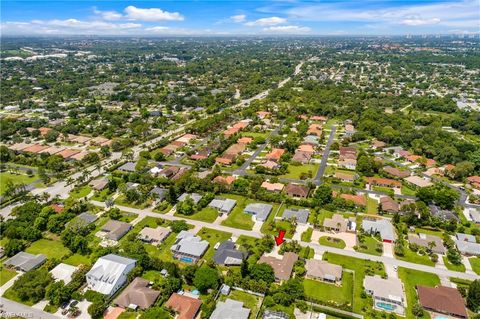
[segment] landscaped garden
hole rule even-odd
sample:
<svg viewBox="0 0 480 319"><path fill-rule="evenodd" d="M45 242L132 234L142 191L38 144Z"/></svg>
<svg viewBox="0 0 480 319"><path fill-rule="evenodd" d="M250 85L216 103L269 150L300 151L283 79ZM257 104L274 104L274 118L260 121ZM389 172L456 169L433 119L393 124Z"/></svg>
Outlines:
<svg viewBox="0 0 480 319"><path fill-rule="evenodd" d="M322 245L331 247L338 248L342 249L346 247L346 243L341 239L328 236L321 236L319 240L319 244Z"/></svg>
<svg viewBox="0 0 480 319"><path fill-rule="evenodd" d="M356 251L363 253L379 256L381 256L383 252L383 246L382 242L371 236L365 235L360 235L358 236L357 237L357 245L354 247Z"/></svg>

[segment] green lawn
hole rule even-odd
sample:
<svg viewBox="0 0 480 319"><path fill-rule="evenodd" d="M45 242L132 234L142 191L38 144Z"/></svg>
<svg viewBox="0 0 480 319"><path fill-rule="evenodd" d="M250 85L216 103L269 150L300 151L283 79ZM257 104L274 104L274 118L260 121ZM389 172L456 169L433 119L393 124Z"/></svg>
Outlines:
<svg viewBox="0 0 480 319"><path fill-rule="evenodd" d="M358 242L356 247L356 251L363 253L371 254L372 255L381 256L383 251L383 244L380 242L375 238L371 236L363 236L363 242ZM377 248L381 249L379 250L381 251L377 251Z"/></svg>
<svg viewBox="0 0 480 319"><path fill-rule="evenodd" d="M261 137L266 139L266 138L272 133L268 131L266 132L245 132L241 133L241 136L244 137L250 137L254 139L257 137Z"/></svg>
<svg viewBox="0 0 480 319"><path fill-rule="evenodd" d="M417 317L412 314L412 309L414 305L418 302L417 297L416 289L416 285L422 285L426 286L433 287L440 284L440 280L437 275L416 270L399 267L398 270L398 277L402 280L405 289L407 302L407 308L406 319L413 319ZM429 318L428 312L425 312L424 318Z"/></svg>
<svg viewBox="0 0 480 319"><path fill-rule="evenodd" d="M70 253L70 250L63 245L60 241L56 241L45 239L41 239L37 241L32 243L25 251L32 254L44 254L47 258L52 259L52 258L61 260L65 256Z"/></svg>
<svg viewBox="0 0 480 319"><path fill-rule="evenodd" d="M435 266L435 262L431 261L429 256L427 255L421 255L415 252L411 251L408 247L409 246L405 246L404 252L404 256L400 256L396 255L395 257L400 260L403 260L409 262L426 265L429 266Z"/></svg>
<svg viewBox="0 0 480 319"><path fill-rule="evenodd" d="M447 257L446 256L442 256L444 262L447 269L454 271L463 272L467 271L466 270L465 266L462 264L457 265L450 263Z"/></svg>
<svg viewBox="0 0 480 319"><path fill-rule="evenodd" d="M343 272L342 277L342 282L341 286L336 286L336 285L313 280L305 279L303 283L305 291L305 295L310 298L317 300L321 302L327 301L335 304L338 306L342 305L351 306L352 302L353 294L353 273L349 272Z"/></svg>
<svg viewBox="0 0 480 319"><path fill-rule="evenodd" d="M139 313L132 311L128 311L123 312L119 315L117 319L133 319L137 318L138 314Z"/></svg>
<svg viewBox="0 0 480 319"><path fill-rule="evenodd" d="M415 228L415 232L417 233L421 233L436 236L442 238L443 236L443 231L434 229L420 228L416 227L418 228Z"/></svg>
<svg viewBox="0 0 480 319"><path fill-rule="evenodd" d="M3 267L3 265L0 265L0 286L2 286L11 279L17 274L16 271Z"/></svg>
<svg viewBox="0 0 480 319"><path fill-rule="evenodd" d="M92 264L92 262L90 258L90 256L86 256L78 254L74 254L72 255L63 261L65 263L73 266L77 266L81 264L90 265Z"/></svg>
<svg viewBox="0 0 480 319"><path fill-rule="evenodd" d="M3 297L26 305L31 306L34 304L31 300L24 300L26 301L21 300L16 291L13 290L11 286L9 289L7 289L3 295Z"/></svg>
<svg viewBox="0 0 480 319"><path fill-rule="evenodd" d="M329 252L323 253L323 259L331 263L336 264L348 269L354 271L354 288L353 311L357 313L361 313L363 308L368 306L368 300L361 298L363 290L363 281L366 274L372 275L376 274L382 276L386 276L384 266L381 262L376 262L335 254Z"/></svg>
<svg viewBox="0 0 480 319"><path fill-rule="evenodd" d="M313 232L313 228L309 227L306 231L301 234L301 240L305 242L311 242L311 237Z"/></svg>
<svg viewBox="0 0 480 319"><path fill-rule="evenodd" d="M319 164L303 164L296 166L297 165L293 165L289 164L287 169L287 173L283 175L279 176L280 178L299 179L300 179L302 173L306 173L310 174L311 172L311 176L314 177L319 167Z"/></svg>
<svg viewBox="0 0 480 319"><path fill-rule="evenodd" d="M218 215L218 211L215 209L210 207L206 207L201 210L191 215L185 215L177 213L173 214L176 216L182 217L190 219L208 222L213 222L217 219Z"/></svg>
<svg viewBox="0 0 480 319"><path fill-rule="evenodd" d="M402 185L401 187L401 191L402 195L414 196L416 195L416 191L408 187L409 186Z"/></svg>
<svg viewBox="0 0 480 319"><path fill-rule="evenodd" d="M159 257L161 260L166 261L172 262L173 260L173 256L170 250L171 246L172 246L176 239L177 234L175 233L171 233L161 244L156 247L151 245L147 245L154 247L151 249L147 249L147 246L146 248L150 255L157 257Z"/></svg>
<svg viewBox="0 0 480 319"><path fill-rule="evenodd" d="M317 223L322 226L325 218L331 218L333 216L334 212L328 211L324 209L321 209L317 216Z"/></svg>
<svg viewBox="0 0 480 319"><path fill-rule="evenodd" d="M230 238L231 238L232 234L230 233L220 231L208 228L203 228L196 234L200 237L205 240L209 242L209 247L207 251L203 257L206 260L212 260L214 253L215 255L215 251L214 247L217 243L222 242Z"/></svg>
<svg viewBox="0 0 480 319"><path fill-rule="evenodd" d="M252 230L254 223L252 216L243 212L246 205L252 201L242 196L226 194L223 194L220 196L228 198L235 199L237 202L235 207L226 219L222 221L222 225L240 229L248 230Z"/></svg>
<svg viewBox="0 0 480 319"><path fill-rule="evenodd" d="M282 230L286 231L285 238L292 238L295 230L290 223L291 222L280 220L274 220L277 215L280 216L283 214L283 211L279 212L279 204L269 203L272 207L271 213L269 215L266 221L262 224L261 231L262 233L272 235L278 235L279 230ZM257 201L251 201L254 202L259 202Z"/></svg>
<svg viewBox="0 0 480 319"><path fill-rule="evenodd" d="M71 191L70 194L70 198L77 199L78 199L82 198L86 196L92 191L91 187L87 185L88 186L84 186L77 189L77 188Z"/></svg>
<svg viewBox="0 0 480 319"><path fill-rule="evenodd" d="M251 310L250 312L249 319L253 319L256 318L259 310L260 302L260 297L241 291L237 290L231 290L230 294L228 296L222 295L220 297L220 301L225 301L227 298L242 302L243 302L243 307L247 308Z"/></svg>
<svg viewBox="0 0 480 319"><path fill-rule="evenodd" d="M342 239L330 237L331 236L321 236L319 240L319 244L321 245L338 248L342 249L346 247L346 245L345 243Z"/></svg>
<svg viewBox="0 0 480 319"><path fill-rule="evenodd" d="M21 174L14 174L7 172L1 172L0 175L0 194L2 194L5 192L6 188L7 181L11 181L15 184L19 184L23 183L23 184L27 185L39 179L38 175L34 175L30 177L22 172Z"/></svg>
<svg viewBox="0 0 480 319"><path fill-rule="evenodd" d="M470 260L469 261L471 266L474 272L480 275L480 257L472 257L468 259Z"/></svg>
<svg viewBox="0 0 480 319"><path fill-rule="evenodd" d="M92 197L92 200L103 202L110 197L110 190L107 188L99 192L97 190L95 193Z"/></svg>
<svg viewBox="0 0 480 319"><path fill-rule="evenodd" d="M114 202L118 205L127 207L140 209L145 208L151 205L151 200L149 200L144 203L139 204L135 203L131 203L127 201L125 196L122 194L116 198Z"/></svg>
<svg viewBox="0 0 480 319"><path fill-rule="evenodd" d="M379 203L374 199L367 196L367 202L366 213L369 214L377 214L378 212L378 207Z"/></svg>

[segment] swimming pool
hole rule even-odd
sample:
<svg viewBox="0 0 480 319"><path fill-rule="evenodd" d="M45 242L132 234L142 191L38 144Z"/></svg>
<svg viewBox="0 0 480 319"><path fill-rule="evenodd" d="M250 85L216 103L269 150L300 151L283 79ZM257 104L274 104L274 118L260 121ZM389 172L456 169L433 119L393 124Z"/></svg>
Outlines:
<svg viewBox="0 0 480 319"><path fill-rule="evenodd" d="M393 305L387 303L379 302L377 304L376 302L376 306L381 309L389 311L395 310L393 309L397 308Z"/></svg>
<svg viewBox="0 0 480 319"><path fill-rule="evenodd" d="M180 261L190 263L194 262L193 261L193 259L189 257L182 257L181 256Z"/></svg>

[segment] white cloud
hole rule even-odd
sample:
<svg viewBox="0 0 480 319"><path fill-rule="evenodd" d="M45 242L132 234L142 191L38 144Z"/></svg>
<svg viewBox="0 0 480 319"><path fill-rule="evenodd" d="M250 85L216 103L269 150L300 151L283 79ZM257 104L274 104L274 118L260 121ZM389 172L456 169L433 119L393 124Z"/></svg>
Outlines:
<svg viewBox="0 0 480 319"><path fill-rule="evenodd" d="M103 11L99 10L96 8L94 8L94 12L97 16L98 14L102 19L110 21L119 20L123 18L123 15L120 13L116 11Z"/></svg>
<svg viewBox="0 0 480 319"><path fill-rule="evenodd" d="M150 27L145 29L146 31L153 32L163 32L167 30L170 30L170 28L165 26L157 26L153 27Z"/></svg>
<svg viewBox="0 0 480 319"><path fill-rule="evenodd" d="M285 23L287 22L287 19L273 16L275 17L261 18L259 19L254 21L248 22L244 25L251 26L272 26Z"/></svg>
<svg viewBox="0 0 480 319"><path fill-rule="evenodd" d="M286 25L284 26L272 26L267 28L263 28L263 32L267 33L288 34L301 34L308 33L312 31L309 27L298 26L294 25Z"/></svg>
<svg viewBox="0 0 480 319"><path fill-rule="evenodd" d="M427 19L416 18L412 18L410 19L405 19L400 22L402 24L410 26L414 26L431 25L438 24L440 21L441 20L437 18Z"/></svg>
<svg viewBox="0 0 480 319"><path fill-rule="evenodd" d="M126 18L130 20L147 21L183 21L184 17L180 13L176 12L172 12L164 11L159 8L150 8L144 9L133 6L129 6L124 9Z"/></svg>
<svg viewBox="0 0 480 319"><path fill-rule="evenodd" d="M236 15L229 17L230 21L237 23L240 23L245 21L246 19L246 15L242 14L238 14L240 15Z"/></svg>

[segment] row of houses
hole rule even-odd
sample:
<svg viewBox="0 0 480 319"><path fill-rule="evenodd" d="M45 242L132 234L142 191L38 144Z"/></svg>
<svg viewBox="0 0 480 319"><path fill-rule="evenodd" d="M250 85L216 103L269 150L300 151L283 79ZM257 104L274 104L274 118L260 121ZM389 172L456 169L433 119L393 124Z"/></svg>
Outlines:
<svg viewBox="0 0 480 319"><path fill-rule="evenodd" d="M81 160L90 152L80 149L76 149L64 147L46 145L38 144L25 143L21 142L23 143L18 143L8 146L9 149L18 153L44 154L56 155L60 156L66 160Z"/></svg>

